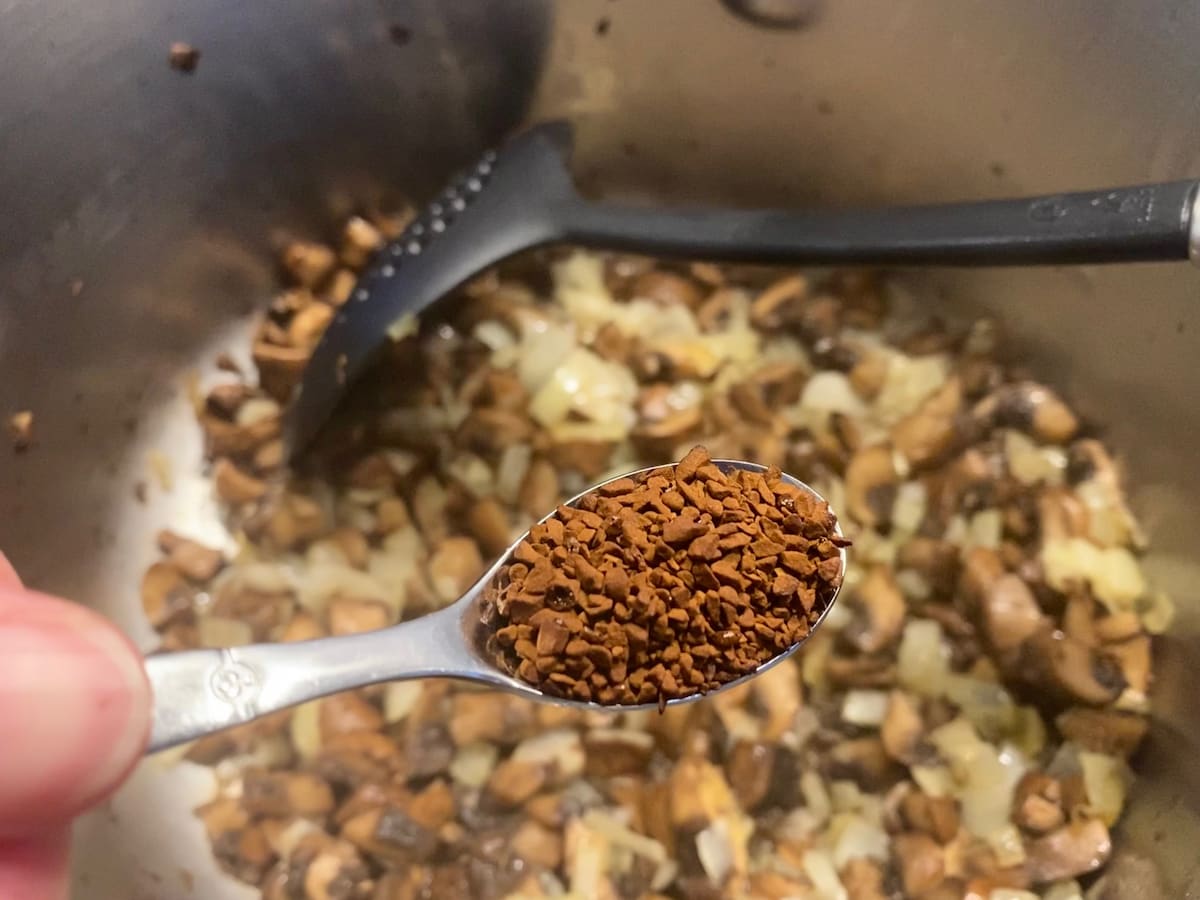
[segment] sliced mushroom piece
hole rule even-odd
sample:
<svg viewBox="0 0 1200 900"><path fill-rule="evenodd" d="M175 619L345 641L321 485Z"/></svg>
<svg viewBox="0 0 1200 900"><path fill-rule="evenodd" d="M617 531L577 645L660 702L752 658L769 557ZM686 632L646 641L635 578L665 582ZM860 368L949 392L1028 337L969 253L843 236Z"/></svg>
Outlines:
<svg viewBox="0 0 1200 900"><path fill-rule="evenodd" d="M1024 580L1015 574L1007 573L992 581L984 593L980 605L985 632L992 646L1002 655L1016 650L1045 623L1045 618L1032 592Z"/></svg>
<svg viewBox="0 0 1200 900"><path fill-rule="evenodd" d="M334 307L317 300L297 312L287 326L287 333L290 344L296 347L305 349L311 352L334 317Z"/></svg>
<svg viewBox="0 0 1200 900"><path fill-rule="evenodd" d="M960 552L957 546L947 541L926 537L914 537L901 546L897 553L896 566L898 570L912 570L919 574L930 588L935 596L944 596L953 592L958 580L960 564Z"/></svg>
<svg viewBox="0 0 1200 900"><path fill-rule="evenodd" d="M315 774L303 772L271 772L255 769L246 769L241 776L243 785L241 804L246 811L255 816L320 818L333 811L334 805L334 795L328 783Z"/></svg>
<svg viewBox="0 0 1200 900"><path fill-rule="evenodd" d="M698 285L686 276L663 269L652 269L637 276L633 281L631 293L631 297L654 300L665 305L681 305L691 309L696 309L704 297Z"/></svg>
<svg viewBox="0 0 1200 900"><path fill-rule="evenodd" d="M634 775L644 771L654 751L654 737L646 732L623 728L591 728L584 732L583 738L586 755L586 773L592 777L610 777L622 775Z"/></svg>
<svg viewBox="0 0 1200 900"><path fill-rule="evenodd" d="M842 638L862 653L875 654L890 646L899 638L907 611L907 605L890 569L885 566L874 566L846 602L855 609L855 618L842 630Z"/></svg>
<svg viewBox="0 0 1200 900"><path fill-rule="evenodd" d="M437 545L428 565L429 578L438 596L444 603L455 601L482 575L484 564L478 546L472 538L463 536L447 537Z"/></svg>
<svg viewBox="0 0 1200 900"><path fill-rule="evenodd" d="M878 735L844 740L832 747L827 756L827 764L830 777L854 780L864 791L880 790L896 779L900 773L899 766L889 757Z"/></svg>
<svg viewBox="0 0 1200 900"><path fill-rule="evenodd" d="M846 892L847 900L885 900L889 896L884 890L884 874L881 866L874 860L864 857L856 857L849 860L839 873L842 884Z"/></svg>
<svg viewBox="0 0 1200 900"><path fill-rule="evenodd" d="M330 601L327 611L330 632L334 635L342 635L355 634L379 630L393 624L391 609L381 601L342 597Z"/></svg>
<svg viewBox="0 0 1200 900"><path fill-rule="evenodd" d="M730 786L735 793L742 808L747 811L753 811L766 797L771 784L775 758L775 745L760 741L741 740L736 743L725 762L725 769Z"/></svg>
<svg viewBox="0 0 1200 900"><path fill-rule="evenodd" d="M1111 839L1107 827L1098 819L1087 819L1066 825L1026 845L1026 869L1031 879L1036 885L1076 877L1098 869L1108 860L1112 849Z"/></svg>
<svg viewBox="0 0 1200 900"><path fill-rule="evenodd" d="M495 557L502 553L510 544L510 524L508 515L503 505L494 498L488 497L476 501L467 512L466 523L472 535L486 554L490 557Z"/></svg>
<svg viewBox="0 0 1200 900"><path fill-rule="evenodd" d="M1148 731L1149 723L1144 716L1110 710L1093 709L1082 707L1072 707L1057 716L1055 723L1063 737L1090 751L1118 756L1127 759L1135 752Z"/></svg>
<svg viewBox="0 0 1200 900"><path fill-rule="evenodd" d="M268 515L266 522L266 535L274 545L281 549L290 549L306 545L326 533L330 524L325 510L315 499L299 494L289 493L282 496Z"/></svg>
<svg viewBox="0 0 1200 900"><path fill-rule="evenodd" d="M945 876L945 861L943 849L927 834L915 832L908 832L896 836L893 840L892 849L900 870L901 878L906 894L913 897L922 896L938 887Z"/></svg>
<svg viewBox="0 0 1200 900"><path fill-rule="evenodd" d="M963 393L961 383L957 377L951 377L922 403L916 411L900 420L891 430L891 439L894 447L903 454L913 468L918 469L933 465L944 459L954 449L960 438L959 422L963 412Z"/></svg>
<svg viewBox="0 0 1200 900"><path fill-rule="evenodd" d="M522 512L534 520L538 520L552 510L560 499L560 485L558 472L554 465L546 459L538 457L531 462L519 489L518 504Z"/></svg>
<svg viewBox="0 0 1200 900"><path fill-rule="evenodd" d="M961 589L966 598L974 605L981 605L990 594L994 586L1005 574L1004 565L998 553L990 548L973 547L964 554L961 576Z"/></svg>
<svg viewBox="0 0 1200 900"><path fill-rule="evenodd" d="M347 692L327 697L319 701L319 726L322 743L327 743L336 736L349 734L362 731L376 732L383 728L384 722L382 715L375 705L356 692Z"/></svg>
<svg viewBox="0 0 1200 900"><path fill-rule="evenodd" d="M215 493L221 501L232 506L254 502L261 499L266 495L268 488L266 482L244 471L227 458L223 457L217 460L213 470L213 480Z"/></svg>
<svg viewBox="0 0 1200 900"><path fill-rule="evenodd" d="M437 833L419 823L403 809L396 805L386 805L363 812L346 821L342 827L341 835L359 849L390 864L404 866L428 860L439 844Z"/></svg>
<svg viewBox="0 0 1200 900"><path fill-rule="evenodd" d="M847 656L832 654L824 664L825 674L832 685L843 688L890 688L897 683L897 672L895 664L885 656L872 657L854 653Z"/></svg>
<svg viewBox="0 0 1200 900"><path fill-rule="evenodd" d="M189 578L198 582L207 582L214 577L224 564L224 558L222 552L206 546L196 541L164 529L157 535L157 542L161 550L168 555L168 561Z"/></svg>
<svg viewBox="0 0 1200 900"><path fill-rule="evenodd" d="M160 631L191 612L192 590L181 572L169 562L161 561L151 565L143 575L141 586L141 599L144 612L151 625Z"/></svg>
<svg viewBox="0 0 1200 900"><path fill-rule="evenodd" d="M1022 776L1014 791L1012 809L1012 821L1025 830L1041 834L1056 829L1065 822L1061 782L1045 773L1031 771Z"/></svg>
<svg viewBox="0 0 1200 900"><path fill-rule="evenodd" d="M287 402L294 387L298 383L312 351L305 347L287 347L260 341L254 345L252 356L258 369L261 386L272 398L281 402Z"/></svg>
<svg viewBox="0 0 1200 900"><path fill-rule="evenodd" d="M942 845L949 844L957 836L960 825L960 817L957 800L949 796L935 797L914 789L904 794L900 803L900 812L909 828L929 835Z"/></svg>
<svg viewBox="0 0 1200 900"><path fill-rule="evenodd" d="M337 260L335 252L329 247L323 244L301 241L293 241L284 248L281 260L284 269L298 285L312 287L325 278L335 267Z"/></svg>
<svg viewBox="0 0 1200 900"><path fill-rule="evenodd" d="M1026 431L1045 443L1066 444L1080 428L1078 419L1066 404L1048 388L1029 380L1002 386L977 404L972 413L975 420L985 427L1011 427Z"/></svg>
<svg viewBox="0 0 1200 900"><path fill-rule="evenodd" d="M847 511L850 516L866 527L876 527L889 522L900 478L896 470L893 450L885 445L873 445L859 450L849 461L845 474L845 487Z"/></svg>
<svg viewBox="0 0 1200 900"><path fill-rule="evenodd" d="M801 313L801 307L809 291L809 282L805 276L797 273L782 277L768 285L751 303L750 316L751 324L762 330L775 330L798 321Z"/></svg>
<svg viewBox="0 0 1200 900"><path fill-rule="evenodd" d="M1088 532L1088 512L1072 491L1062 487L1047 487L1040 492L1037 499L1039 533L1043 544L1086 536Z"/></svg>
<svg viewBox="0 0 1200 900"><path fill-rule="evenodd" d="M866 348L856 353L857 359L848 373L850 383L856 394L866 402L871 402L878 396L886 381L890 362L888 356L882 351Z"/></svg>
<svg viewBox="0 0 1200 900"><path fill-rule="evenodd" d="M1118 664L1126 686L1142 695L1146 694L1149 689L1151 677L1151 638L1147 635L1141 635L1124 641L1105 645L1105 652L1115 658Z"/></svg>
<svg viewBox="0 0 1200 900"><path fill-rule="evenodd" d="M889 756L899 762L909 765L917 763L919 746L926 732L916 700L905 692L894 690L889 693L887 708L880 731L880 737L885 750Z"/></svg>
<svg viewBox="0 0 1200 900"><path fill-rule="evenodd" d="M1032 692L1036 692L1036 699L1045 702L1064 699L1068 702L1096 706L1113 702L1127 686L1119 663L1112 657L1069 637L1063 633L1045 626L1022 644L1018 669Z"/></svg>

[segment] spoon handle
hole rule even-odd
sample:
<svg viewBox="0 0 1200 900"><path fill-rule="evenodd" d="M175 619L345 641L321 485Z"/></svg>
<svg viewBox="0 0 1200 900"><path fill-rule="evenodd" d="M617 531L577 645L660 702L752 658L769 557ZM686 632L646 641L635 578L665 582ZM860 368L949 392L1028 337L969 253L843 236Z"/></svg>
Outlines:
<svg viewBox="0 0 1200 900"><path fill-rule="evenodd" d="M637 208L568 199L558 207L558 222L564 241L649 254L757 263L980 266L1089 264L1197 259L1200 225L1196 217L1197 181L1191 180L1034 197L919 206L836 210L747 210L692 208Z"/></svg>
<svg viewBox="0 0 1200 900"><path fill-rule="evenodd" d="M156 701L148 752L154 752L332 693L385 681L438 676L493 681L497 678L482 667L466 647L462 629L462 610L457 604L431 614L378 631L285 644L256 644L232 648L183 651L151 655L144 662Z"/></svg>

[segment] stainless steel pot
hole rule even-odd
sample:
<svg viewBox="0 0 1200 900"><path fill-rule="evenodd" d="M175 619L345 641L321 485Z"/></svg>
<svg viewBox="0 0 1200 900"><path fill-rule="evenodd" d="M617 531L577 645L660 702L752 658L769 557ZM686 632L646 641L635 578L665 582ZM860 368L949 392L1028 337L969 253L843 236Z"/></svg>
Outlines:
<svg viewBox="0 0 1200 900"><path fill-rule="evenodd" d="M996 195L1200 175L1195 97L1200 86L1200 9L1177 4L960 0L806 2L800 28L767 30L715 0L453 2L446 0L220 3L137 0L115 5L7 0L0 13L0 413L29 407L36 415L37 446L20 457L0 449L0 544L31 583L99 607L148 644L134 588L159 523L184 520L198 532L215 525L205 492L192 474L201 456L184 397L187 372L205 367L271 290L270 243L285 234L314 235L354 202L424 192L525 116L569 115L582 132L576 172L599 191L750 203L892 201ZM1149 571L1181 608L1157 684L1155 725L1120 844L1155 861L1168 897L1200 897L1200 704L1188 674L1200 661L1200 483L1197 479L1200 311L1197 273L1179 265L907 275L949 313L990 309L1003 315L1030 364L1101 422L1129 461L1136 502L1154 537ZM148 764L112 803L79 825L77 895L89 898L236 897L247 893L217 874L191 809L203 788ZM175 458L174 489L134 499L153 449ZM172 40L189 40L204 53L191 77L168 70L165 51Z"/></svg>

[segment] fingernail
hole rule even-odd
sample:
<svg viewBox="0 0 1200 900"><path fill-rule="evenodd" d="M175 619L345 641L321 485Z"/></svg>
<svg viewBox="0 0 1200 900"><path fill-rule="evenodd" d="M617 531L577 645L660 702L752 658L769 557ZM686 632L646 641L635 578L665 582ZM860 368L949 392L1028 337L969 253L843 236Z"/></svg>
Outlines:
<svg viewBox="0 0 1200 900"><path fill-rule="evenodd" d="M20 587L22 583L15 569L4 554L0 551L0 587L6 586L11 587Z"/></svg>
<svg viewBox="0 0 1200 900"><path fill-rule="evenodd" d="M88 611L48 598L38 598L20 608L10 607L0 621L0 832L10 822L24 829L61 822L103 797L119 783L139 758L146 738L150 693L138 655L118 631Z"/></svg>

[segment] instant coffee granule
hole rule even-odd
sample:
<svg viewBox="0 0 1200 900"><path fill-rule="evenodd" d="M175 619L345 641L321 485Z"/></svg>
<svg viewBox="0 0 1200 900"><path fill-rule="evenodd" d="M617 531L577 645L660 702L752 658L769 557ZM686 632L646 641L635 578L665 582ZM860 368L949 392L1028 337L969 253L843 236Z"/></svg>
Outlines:
<svg viewBox="0 0 1200 900"><path fill-rule="evenodd" d="M573 507L559 506L555 515L532 529L484 597L483 624L491 630L486 646L507 672L553 696L607 704L659 703L714 689L749 673L805 638L834 596L842 575L840 548L848 544L835 533L836 518L824 501L782 480L780 470L722 472L703 447L695 447L679 464L607 483Z"/></svg>

